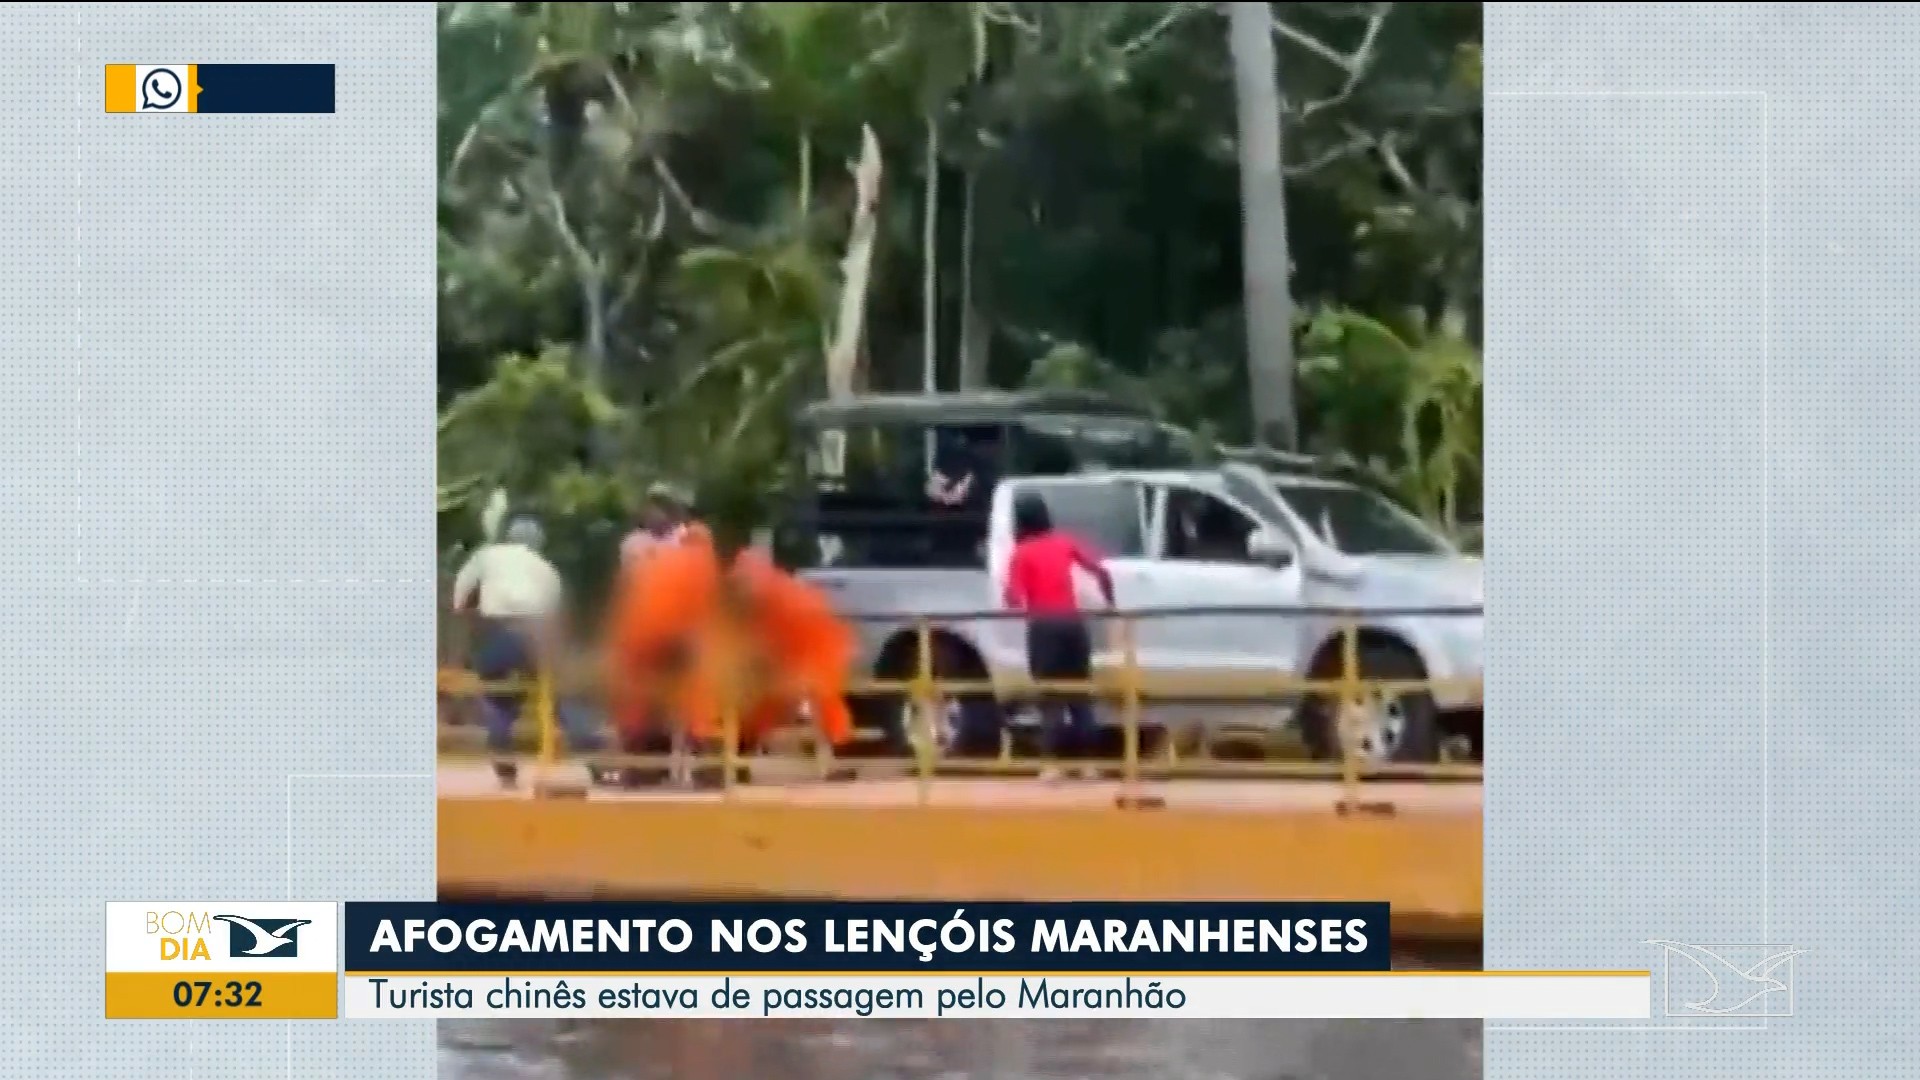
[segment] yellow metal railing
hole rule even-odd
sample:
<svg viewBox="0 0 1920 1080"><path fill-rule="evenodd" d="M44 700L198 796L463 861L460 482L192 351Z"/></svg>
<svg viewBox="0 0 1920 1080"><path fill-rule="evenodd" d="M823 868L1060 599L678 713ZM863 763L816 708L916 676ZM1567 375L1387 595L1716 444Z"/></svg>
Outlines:
<svg viewBox="0 0 1920 1080"><path fill-rule="evenodd" d="M999 699L1030 699L1037 693L1080 694L1118 704L1122 745L1120 758L1074 763L1103 769L1118 766L1120 806L1154 805L1145 782L1192 775L1338 779L1342 787L1341 810L1390 811L1389 803L1364 799L1366 782L1378 779L1481 779L1478 763L1365 763L1354 747L1367 692L1479 692L1480 680L1378 679L1362 675L1360 613L1311 609L1194 609L1175 612L1088 612L1089 622L1117 622L1117 665L1086 680L1036 680L1023 675L960 679L937 676L937 626L928 616L868 615L855 618L912 626L914 660L907 678L851 678L842 691L848 699L885 695L914 704L910 764L920 801L928 801L935 777L942 772L1003 773L1027 763L1014 759L1005 724L997 759L942 759L932 731L945 698L960 695L991 695ZM1301 677L1283 671L1194 674L1143 670L1138 653L1138 622L1142 618L1211 614L1232 617L1284 614L1340 617L1337 676ZM1343 753L1339 762L1182 760L1170 730L1161 760L1148 761L1141 745L1147 704L1202 699L1215 703L1250 705L1311 696L1332 700ZM527 694L521 715L537 733L535 793L548 793L556 767L567 761L602 769L665 767L679 778L704 765L719 764L723 798L741 781L741 693L723 694L719 753L692 754L679 739L668 754L562 752L557 702L561 696L602 690L595 679L563 680L544 669L531 680L486 683L468 673L442 670L441 696ZM823 739L811 739L818 775L888 772L897 775L902 762L896 758L836 758ZM1480 615L1479 608L1452 607L1365 613L1430 617ZM947 625L1019 616L997 611L938 616ZM477 729L478 725L442 725L442 732ZM727 678L726 685L740 686L741 678Z"/></svg>

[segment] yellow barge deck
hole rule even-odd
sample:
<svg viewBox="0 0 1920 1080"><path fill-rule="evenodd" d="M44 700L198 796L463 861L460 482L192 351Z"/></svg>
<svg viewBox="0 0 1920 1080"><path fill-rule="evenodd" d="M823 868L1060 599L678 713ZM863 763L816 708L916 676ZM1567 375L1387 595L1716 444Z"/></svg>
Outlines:
<svg viewBox="0 0 1920 1080"><path fill-rule="evenodd" d="M486 764L442 761L439 775L438 878L442 895L581 896L742 895L862 899L1177 900L1226 899L1387 900L1393 907L1396 934L1413 940L1478 941L1482 916L1482 785L1377 781L1364 784L1365 799L1391 807L1387 813L1340 813L1342 786L1333 781L1147 779L1132 789L1152 807L1120 808L1121 784L1095 780L1055 783L1003 778L867 778L841 783L750 783L724 793L670 789L592 793L581 799L499 791Z"/></svg>

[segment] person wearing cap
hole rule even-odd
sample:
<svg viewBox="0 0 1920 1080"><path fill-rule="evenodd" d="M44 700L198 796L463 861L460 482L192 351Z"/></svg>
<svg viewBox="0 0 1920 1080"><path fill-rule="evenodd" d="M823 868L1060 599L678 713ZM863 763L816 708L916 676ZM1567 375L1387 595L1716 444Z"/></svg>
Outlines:
<svg viewBox="0 0 1920 1080"><path fill-rule="evenodd" d="M557 655L557 647L565 637L564 585L560 573L540 551L545 536L537 521L522 516L510 522L500 540L479 547L458 571L452 592L453 609L477 617L472 668L484 683L531 681L541 665ZM517 782L517 768L511 760L513 732L528 694L525 688L489 690L481 695L489 749L495 756L494 772L504 787ZM557 717L570 745L578 750L598 750L598 734L571 704L556 697Z"/></svg>
<svg viewBox="0 0 1920 1080"><path fill-rule="evenodd" d="M630 567L661 547L690 539L699 540L706 539L706 529L691 517L691 498L681 489L662 480L649 486L641 511L639 525L623 539L621 550L622 567Z"/></svg>

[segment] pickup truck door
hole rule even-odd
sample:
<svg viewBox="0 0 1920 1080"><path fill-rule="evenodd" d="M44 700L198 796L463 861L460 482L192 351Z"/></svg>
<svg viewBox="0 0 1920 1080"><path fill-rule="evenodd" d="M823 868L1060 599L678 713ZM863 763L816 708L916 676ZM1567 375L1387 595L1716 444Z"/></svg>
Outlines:
<svg viewBox="0 0 1920 1080"><path fill-rule="evenodd" d="M1286 611L1302 604L1303 580L1298 553L1287 565L1276 567L1249 558L1246 539L1264 524L1253 512L1218 491L1171 482L1155 486L1150 511L1151 584L1146 604L1163 610L1184 608L1245 609L1245 613L1170 614L1163 618L1143 620L1142 638L1151 638L1153 652L1166 658L1167 665L1189 673L1210 670L1267 671L1289 675L1299 671L1301 644L1300 616Z"/></svg>
<svg viewBox="0 0 1920 1080"><path fill-rule="evenodd" d="M1055 526L1068 531L1101 553L1114 582L1116 605L1123 611L1135 609L1145 601L1151 581L1151 564L1145 553L1146 511L1143 488L1137 482L1123 478L1089 475L1012 478L1004 481L996 488L987 554L996 602L1003 593L1012 546L1013 503L1021 493L1036 493L1046 501ZM1090 619L1094 635L1096 667L1119 663L1105 621ZM995 626L996 644L1014 649L1016 655L1024 653L1024 624L1016 619L1002 619ZM1091 616L1101 611L1105 604L1091 575L1076 574L1076 586L1083 609ZM1144 645L1136 645L1142 667L1151 666Z"/></svg>

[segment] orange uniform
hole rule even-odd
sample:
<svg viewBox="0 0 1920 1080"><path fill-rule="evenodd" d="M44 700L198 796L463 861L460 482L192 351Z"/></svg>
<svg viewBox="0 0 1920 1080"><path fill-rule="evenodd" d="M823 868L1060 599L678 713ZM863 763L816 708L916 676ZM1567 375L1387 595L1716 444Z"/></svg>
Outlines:
<svg viewBox="0 0 1920 1080"><path fill-rule="evenodd" d="M769 662L774 683L743 719L743 729L757 737L792 714L799 704L806 703L821 734L835 747L843 746L853 735L853 721L844 696L846 681L857 654L857 640L851 629L835 614L826 595L815 586L782 571L761 553L749 551L737 558L734 571L747 597L747 627L750 639Z"/></svg>
<svg viewBox="0 0 1920 1080"><path fill-rule="evenodd" d="M684 717L706 717L718 711L705 680L697 679L689 668L712 649L700 647L713 630L721 584L720 564L711 547L703 543L664 544L624 570L619 580L608 634L611 698L618 724L630 742L648 731L661 708Z"/></svg>
<svg viewBox="0 0 1920 1080"><path fill-rule="evenodd" d="M624 577L614 608L610 642L615 688L627 691L615 699L624 730L646 723L650 701L664 707L695 739L721 739L722 695L743 684L752 687L751 699L739 702L741 744L748 747L785 722L804 701L823 734L836 747L851 738L853 724L842 692L858 643L819 590L780 570L758 553L743 554L728 573L711 545L684 543L663 548Z"/></svg>

